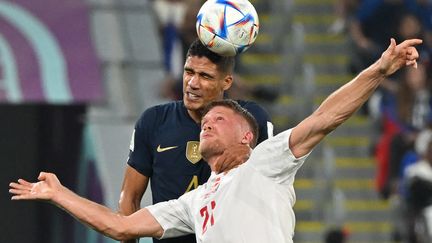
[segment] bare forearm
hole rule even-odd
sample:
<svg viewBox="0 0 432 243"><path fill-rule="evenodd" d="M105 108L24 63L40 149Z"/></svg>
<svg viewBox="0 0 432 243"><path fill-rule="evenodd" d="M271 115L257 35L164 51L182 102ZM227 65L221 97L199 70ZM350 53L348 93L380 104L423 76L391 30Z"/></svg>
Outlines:
<svg viewBox="0 0 432 243"><path fill-rule="evenodd" d="M64 186L60 193L52 200L54 204L63 209L73 216L81 222L87 225L105 235L111 238L118 240L124 239L125 226L123 222L125 217L115 213L107 207L103 206L79 196L74 193L65 187Z"/></svg>
<svg viewBox="0 0 432 243"><path fill-rule="evenodd" d="M326 123L326 126L330 131L334 129L345 121L357 110L361 107L372 94L383 80L385 79L385 76L380 72L378 63L375 63L363 71L356 77L333 93L325 100L317 110L316 113L328 118L321 120Z"/></svg>
<svg viewBox="0 0 432 243"><path fill-rule="evenodd" d="M116 240L130 240L135 241L133 239L146 236L155 237L161 237L163 233L163 229L160 225L147 209L142 209L129 216L125 216L114 212L110 209L104 206L91 201L77 195L71 191L64 187L56 197L52 199L53 203L63 209L83 223L105 235Z"/></svg>
<svg viewBox="0 0 432 243"><path fill-rule="evenodd" d="M131 200L130 198L126 198L122 195L121 195L119 203L119 213L126 216L130 215L134 213L140 209L140 205L139 200ZM138 239L129 239L131 240L126 240L120 242L122 243L137 243L138 241Z"/></svg>
<svg viewBox="0 0 432 243"><path fill-rule="evenodd" d="M140 208L140 204L136 202L133 202L129 200L121 199L119 203L119 213L123 215L130 215L139 210ZM138 243L139 241L139 239L129 239L131 240L126 240L120 242L122 243Z"/></svg>
<svg viewBox="0 0 432 243"><path fill-rule="evenodd" d="M121 195L119 203L119 213L122 215L130 215L134 213L140 209L140 201L137 199L133 200L129 197L125 197L124 195ZM139 239L129 239L131 240L126 240L120 242L122 243L138 243L139 241Z"/></svg>

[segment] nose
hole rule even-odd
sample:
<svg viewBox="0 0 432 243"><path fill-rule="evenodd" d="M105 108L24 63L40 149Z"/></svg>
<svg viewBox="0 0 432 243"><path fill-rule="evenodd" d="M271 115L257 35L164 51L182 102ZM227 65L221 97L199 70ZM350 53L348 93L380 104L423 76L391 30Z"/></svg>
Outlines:
<svg viewBox="0 0 432 243"><path fill-rule="evenodd" d="M199 87L199 79L198 75L194 75L189 79L188 84L192 89L198 89Z"/></svg>
<svg viewBox="0 0 432 243"><path fill-rule="evenodd" d="M204 125L203 130L203 131L207 131L210 130L208 131L212 130L212 126L211 126L210 122L208 122Z"/></svg>

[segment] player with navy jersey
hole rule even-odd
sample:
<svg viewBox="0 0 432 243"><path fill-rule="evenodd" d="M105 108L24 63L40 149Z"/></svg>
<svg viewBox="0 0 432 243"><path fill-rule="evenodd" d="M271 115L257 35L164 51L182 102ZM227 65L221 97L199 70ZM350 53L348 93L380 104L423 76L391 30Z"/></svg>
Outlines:
<svg viewBox="0 0 432 243"><path fill-rule="evenodd" d="M224 98L224 91L230 88L233 82L234 57L223 57L208 50L200 41L196 40L190 46L184 66L183 81L183 100L155 106L145 111L136 124L130 147L130 152L123 184L119 207L121 212L127 215L132 213L140 208L140 201L150 180L153 202L156 203L178 198L185 193L194 189L206 182L210 175L210 169L199 153L199 139L201 112L204 106L215 100L220 100ZM259 142L267 139L269 133L272 134L272 128L268 114L254 102L238 101L241 105L255 116L259 123L260 131ZM226 151L226 156L219 164L222 170L226 167L235 166L243 162L249 157L250 149L246 146L239 145ZM191 235L173 239L162 240L166 243L195 243L195 237ZM155 238L153 242L159 242Z"/></svg>
<svg viewBox="0 0 432 243"><path fill-rule="evenodd" d="M194 232L199 243L240 242L256 243L269 242L292 242L295 220L292 208L296 200L293 185L296 173L315 146L331 132L348 119L372 94L384 79L404 66L417 66L418 53L414 46L423 43L418 39L407 40L398 45L393 38L391 43L379 60L363 71L352 80L327 97L317 110L294 127L283 132L263 142L255 148L246 162L226 173L217 173L216 166L218 161L227 149L238 144L254 147L258 133L256 123L250 114L233 101L221 100L210 103L202 114L199 151L212 170L210 180L197 189L185 194L179 199L164 202L144 208L128 216L119 215L108 208L78 196L62 185L54 174L42 172L38 178L39 182L31 183L22 179L10 184L10 193L14 194L12 200L46 200L65 210L83 223L114 239L123 240L144 236L163 237L176 236Z"/></svg>

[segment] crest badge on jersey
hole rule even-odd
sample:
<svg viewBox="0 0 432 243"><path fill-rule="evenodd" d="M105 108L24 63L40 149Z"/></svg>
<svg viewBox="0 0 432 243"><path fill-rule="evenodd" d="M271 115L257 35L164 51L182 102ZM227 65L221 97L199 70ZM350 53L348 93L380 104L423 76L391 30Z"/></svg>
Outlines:
<svg viewBox="0 0 432 243"><path fill-rule="evenodd" d="M199 142L197 141L189 141L187 142L186 151L186 157L192 164L196 164L198 162L202 159L202 157L199 151Z"/></svg>

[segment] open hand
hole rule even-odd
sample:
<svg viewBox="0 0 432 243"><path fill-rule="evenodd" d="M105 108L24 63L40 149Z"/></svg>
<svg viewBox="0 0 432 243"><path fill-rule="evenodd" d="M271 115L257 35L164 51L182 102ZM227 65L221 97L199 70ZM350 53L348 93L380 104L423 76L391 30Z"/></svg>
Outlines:
<svg viewBox="0 0 432 243"><path fill-rule="evenodd" d="M10 187L9 192L13 195L11 199L14 200L52 200L56 194L62 187L62 186L58 179L55 175L51 173L41 172L38 178L39 182L31 183L23 179L18 179L17 183L13 182L9 184Z"/></svg>
<svg viewBox="0 0 432 243"><path fill-rule="evenodd" d="M239 145L232 146L225 150L223 154L219 157L215 163L215 171L218 173L222 172L226 172L236 167L237 167L243 163L247 160L248 160L251 153L251 149L248 145L242 144L237 144Z"/></svg>

